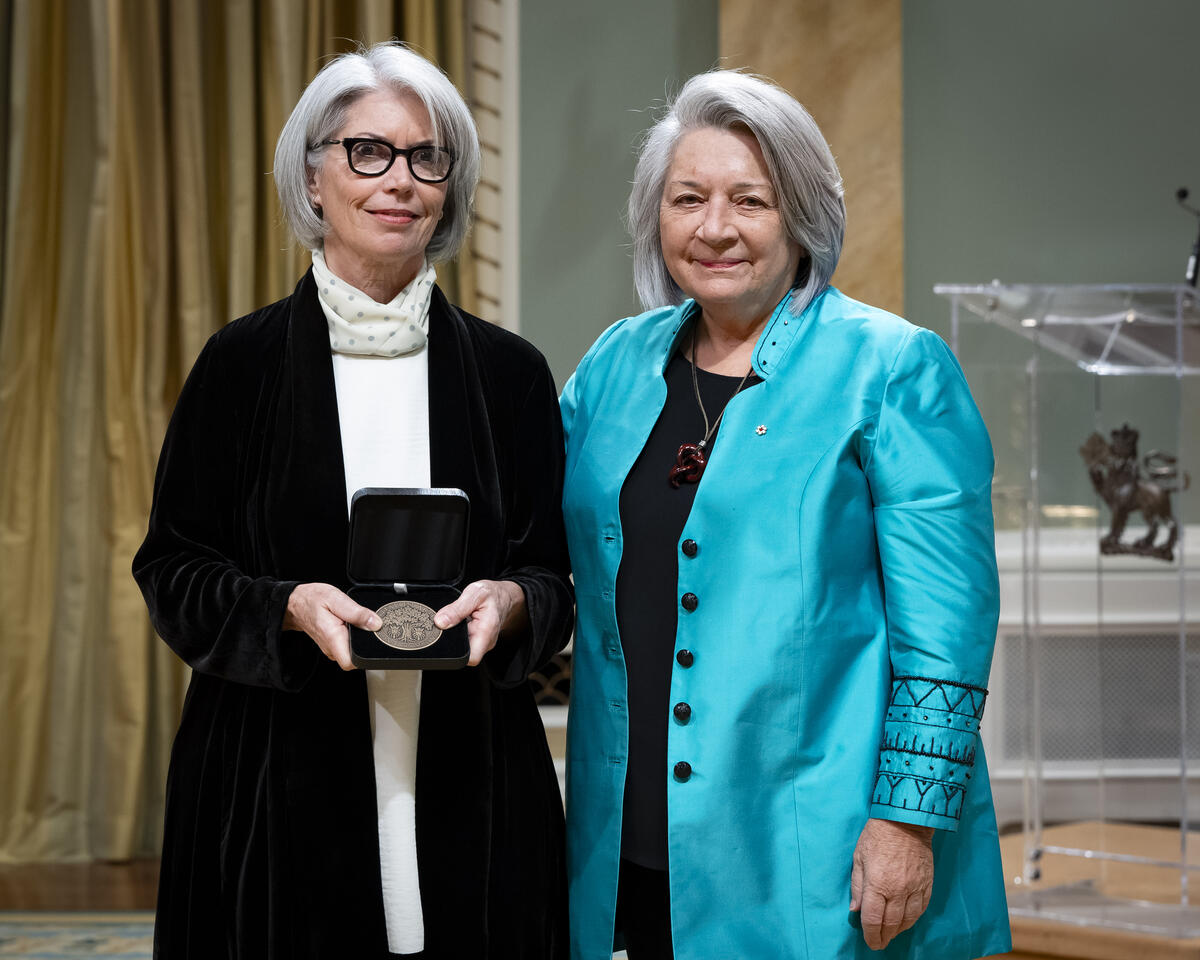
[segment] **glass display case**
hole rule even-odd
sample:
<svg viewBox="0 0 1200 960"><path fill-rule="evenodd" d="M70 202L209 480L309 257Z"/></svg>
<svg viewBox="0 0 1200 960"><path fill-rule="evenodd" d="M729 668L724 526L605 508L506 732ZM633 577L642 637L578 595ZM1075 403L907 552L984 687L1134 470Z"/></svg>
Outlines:
<svg viewBox="0 0 1200 960"><path fill-rule="evenodd" d="M990 430L998 464L993 491L998 540L1019 557L1008 602L1017 611L1010 637L999 637L987 718L998 724L987 750L1018 766L1023 792L1024 865L1009 895L1012 914L1185 937L1200 935L1200 835L1189 834L1193 812L1200 811L1200 548L1200 504L1192 480L1200 481L1200 306L1196 289L1181 285L936 285L950 303L950 340Z"/></svg>

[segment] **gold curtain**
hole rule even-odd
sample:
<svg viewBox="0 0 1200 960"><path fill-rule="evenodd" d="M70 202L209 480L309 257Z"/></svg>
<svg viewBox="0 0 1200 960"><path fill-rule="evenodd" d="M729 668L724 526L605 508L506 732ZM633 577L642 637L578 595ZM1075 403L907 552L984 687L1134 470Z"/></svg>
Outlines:
<svg viewBox="0 0 1200 960"><path fill-rule="evenodd" d="M154 462L182 380L207 337L226 321L290 293L307 260L282 228L271 175L275 137L307 81L331 54L395 36L410 40L465 88L465 0L5 0L0 2L0 127L6 134L0 159L0 705L0 862L129 858L158 849L167 758L186 684L186 669L154 635L129 569L149 513ZM452 297L468 263L442 273Z"/></svg>

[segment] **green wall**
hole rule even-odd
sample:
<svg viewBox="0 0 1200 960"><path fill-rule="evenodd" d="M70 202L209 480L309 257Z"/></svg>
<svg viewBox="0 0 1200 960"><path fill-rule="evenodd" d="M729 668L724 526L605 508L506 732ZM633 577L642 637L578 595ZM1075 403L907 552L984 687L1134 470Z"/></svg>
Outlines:
<svg viewBox="0 0 1200 960"><path fill-rule="evenodd" d="M1015 0L999 3L910 0L903 5L905 276L907 317L947 335L949 303L931 292L934 282L1180 283L1197 224L1174 203L1175 188L1186 185L1200 196L1200 126L1195 120L1200 71L1200 3L1190 0ZM1176 449L1176 408L1192 419L1187 438L1198 434L1197 385L1189 382L1182 391L1166 377L1097 384L1051 361L1052 373L1042 378L1042 453L1050 502L1088 504L1094 501L1076 450L1091 429L1107 430L1125 420L1143 429L1142 453L1154 446ZM1020 339L990 327L969 332L963 343L964 367L993 436L999 485L1018 483L1024 470L1025 382L1015 365L1030 353ZM1186 517L1198 520L1194 490ZM1104 408L1098 418L1092 410L1096 391ZM1002 526L1014 519L997 509ZM1182 451L1195 466L1196 449Z"/></svg>
<svg viewBox="0 0 1200 960"><path fill-rule="evenodd" d="M676 90L687 77L717 65L717 0L607 0L603 3L565 3L560 0L520 0L520 331L547 355L560 388L595 337L615 319L637 312L627 238L622 220L634 168L636 140L652 121L648 109Z"/></svg>

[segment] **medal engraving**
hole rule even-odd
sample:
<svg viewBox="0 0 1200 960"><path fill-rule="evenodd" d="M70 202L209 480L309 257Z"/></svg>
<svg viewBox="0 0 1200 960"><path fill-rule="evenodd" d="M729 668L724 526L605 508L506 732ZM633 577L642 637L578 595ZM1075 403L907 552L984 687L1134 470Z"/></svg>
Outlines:
<svg viewBox="0 0 1200 960"><path fill-rule="evenodd" d="M435 611L426 605L415 601L392 601L378 608L376 612L383 621L382 627L374 632L376 637L387 646L400 650L420 650L432 645L440 638L442 631L433 624Z"/></svg>

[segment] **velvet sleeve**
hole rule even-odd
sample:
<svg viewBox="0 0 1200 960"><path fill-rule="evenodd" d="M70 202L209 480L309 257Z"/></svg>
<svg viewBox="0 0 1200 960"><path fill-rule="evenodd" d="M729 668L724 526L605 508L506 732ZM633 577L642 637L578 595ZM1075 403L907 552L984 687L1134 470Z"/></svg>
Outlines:
<svg viewBox="0 0 1200 960"><path fill-rule="evenodd" d="M970 788L998 618L999 594L990 493L993 464L990 442L959 366L942 340L930 331L917 328L904 342L889 374L866 468L874 504L874 515L883 579L892 682L891 699L886 715L870 816L952 830L956 830L966 794Z"/></svg>
<svg viewBox="0 0 1200 960"><path fill-rule="evenodd" d="M552 374L542 359L517 414L511 492L507 499L505 568L498 577L518 583L524 592L529 620L528 629L503 635L483 661L498 686L517 686L567 644L573 620L574 600L561 506L565 452L562 427Z"/></svg>
<svg viewBox="0 0 1200 960"><path fill-rule="evenodd" d="M306 637L281 631L287 600L296 583L267 576L253 576L245 571L247 508L239 492L239 480L254 452L249 447L250 418L260 389L261 371L241 369L222 340L223 330L209 340L187 379L171 419L159 459L147 535L134 559L133 574L145 598L153 625L161 637L194 670L246 684L296 690L306 682L319 659L319 650Z"/></svg>

